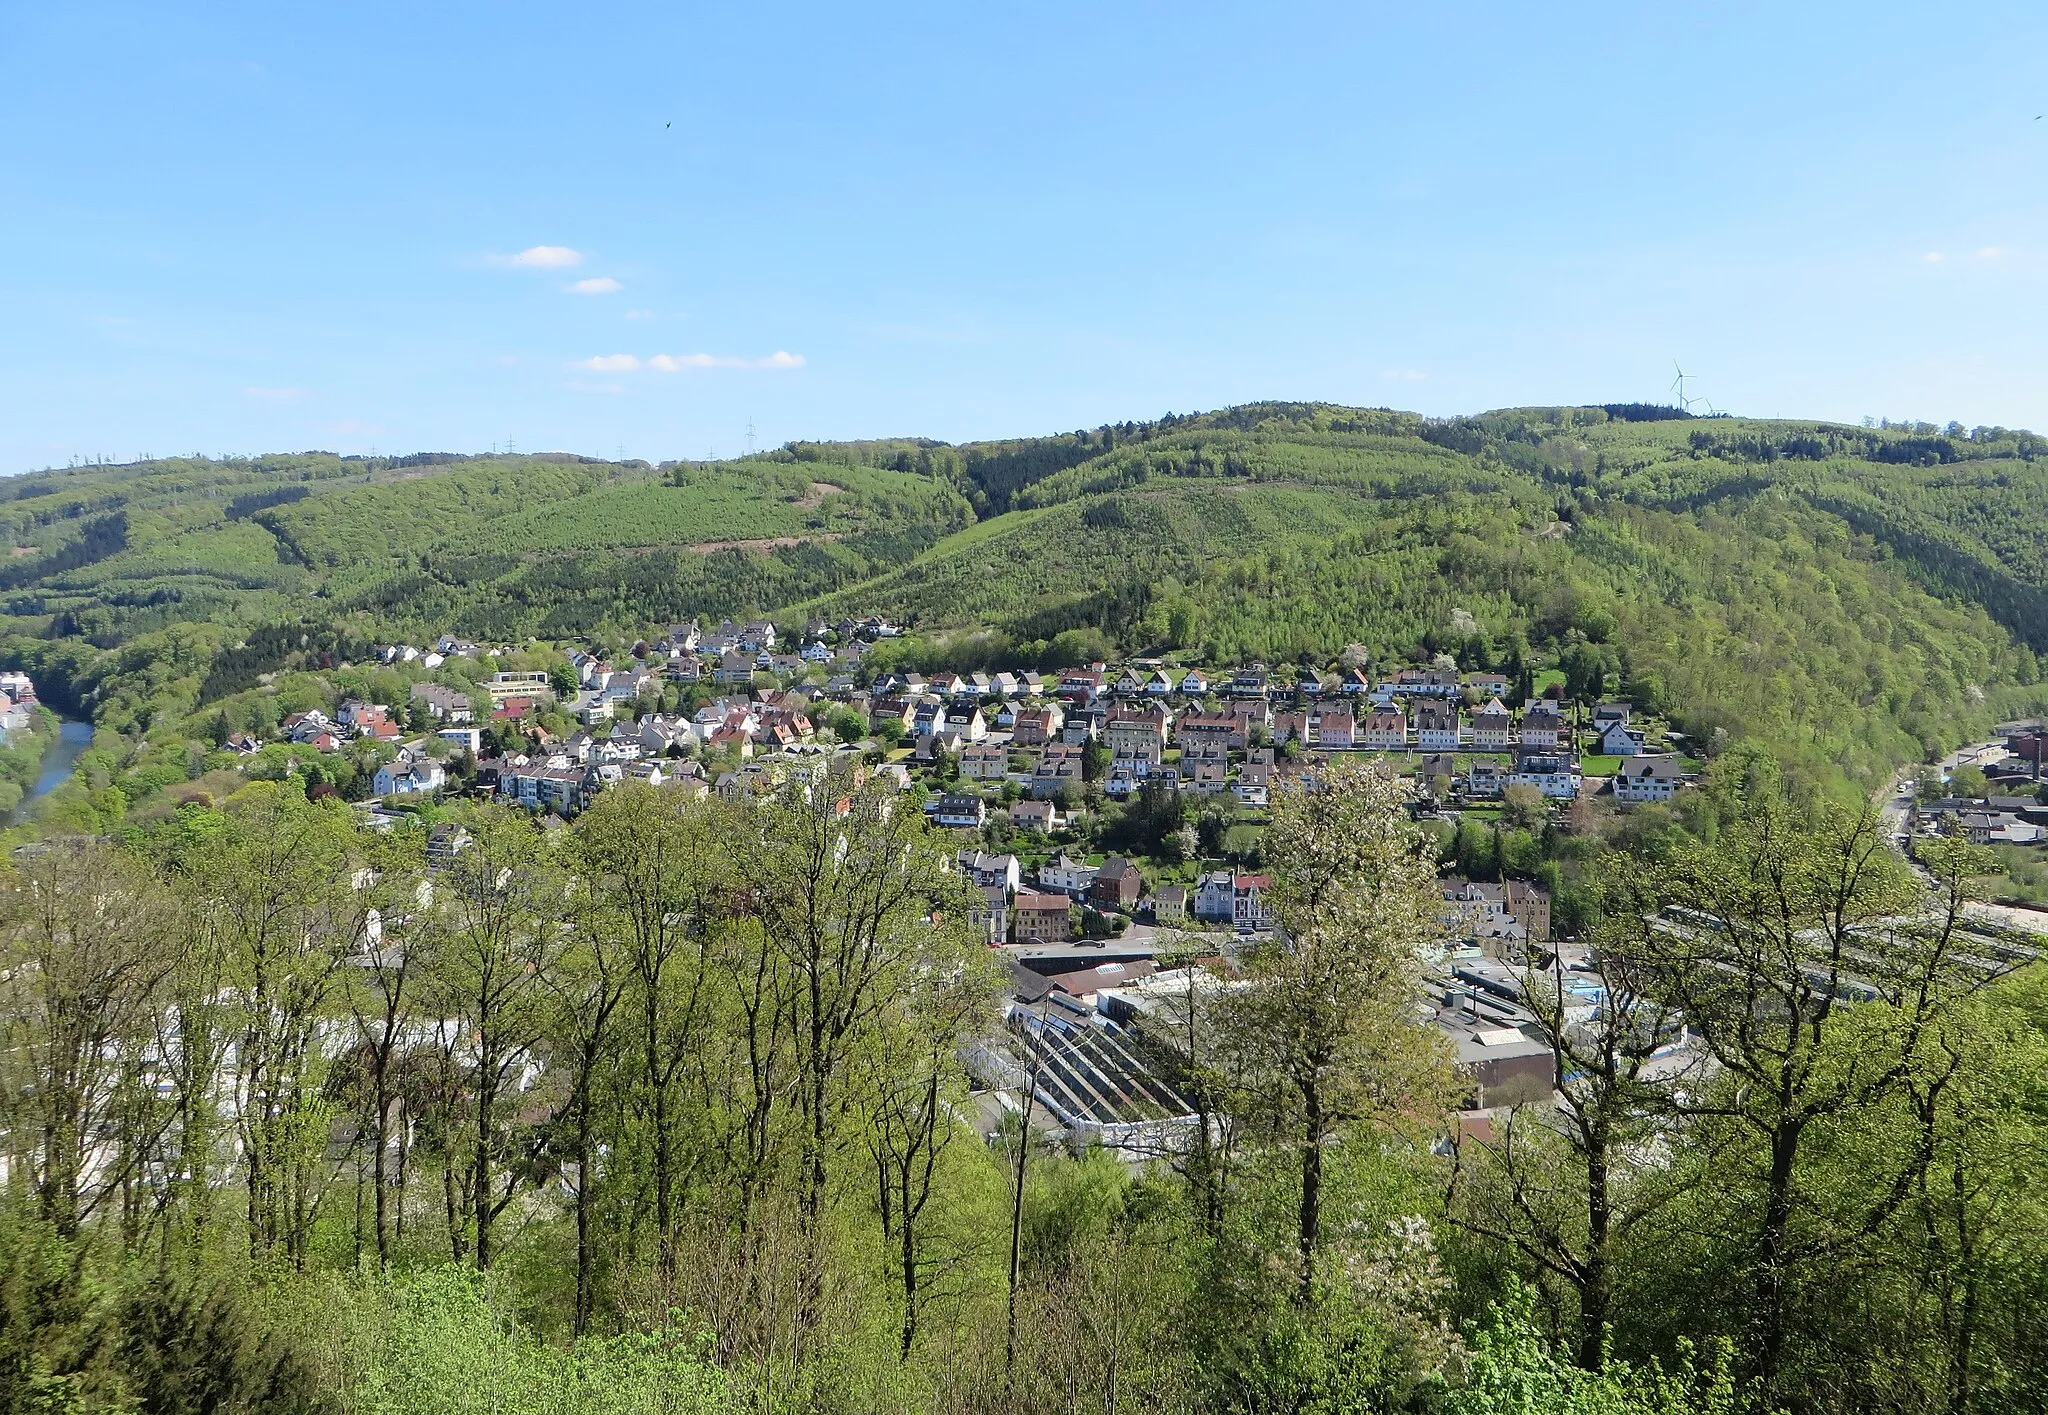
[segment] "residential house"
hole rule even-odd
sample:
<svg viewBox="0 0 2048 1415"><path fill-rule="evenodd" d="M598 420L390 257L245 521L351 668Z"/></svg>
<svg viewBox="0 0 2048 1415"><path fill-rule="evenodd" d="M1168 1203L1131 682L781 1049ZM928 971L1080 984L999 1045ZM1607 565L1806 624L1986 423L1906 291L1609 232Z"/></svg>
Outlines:
<svg viewBox="0 0 2048 1415"><path fill-rule="evenodd" d="M1418 777L1424 788L1432 794L1440 797L1447 794L1451 783L1458 773L1458 757L1448 753L1433 753L1423 757L1418 769Z"/></svg>
<svg viewBox="0 0 2048 1415"><path fill-rule="evenodd" d="M901 730L909 731L917 717L918 701L910 696L875 696L869 705L869 725L871 730L879 730L892 720Z"/></svg>
<svg viewBox="0 0 2048 1415"><path fill-rule="evenodd" d="M471 699L467 694L437 683L423 682L412 685L409 699L424 711L431 720L456 725L471 723L474 719Z"/></svg>
<svg viewBox="0 0 2048 1415"><path fill-rule="evenodd" d="M1271 746L1248 748L1241 776L1245 785L1265 788L1271 784L1276 754Z"/></svg>
<svg viewBox="0 0 2048 1415"><path fill-rule="evenodd" d="M1149 898L1149 909L1155 924L1164 927L1178 927L1186 922L1189 890L1183 885L1166 885L1154 889Z"/></svg>
<svg viewBox="0 0 2048 1415"><path fill-rule="evenodd" d="M2011 844L2016 845L2037 845L2048 835L2048 830L2038 824L2023 820L2016 814L1986 810L1965 810L1955 816L1956 829L1973 845Z"/></svg>
<svg viewBox="0 0 2048 1415"><path fill-rule="evenodd" d="M1232 920L1235 909L1235 875L1230 870L1204 873L1198 881L1194 901L1194 915L1198 920L1215 923L1227 923Z"/></svg>
<svg viewBox="0 0 2048 1415"><path fill-rule="evenodd" d="M1049 834L1059 830L1064 822L1056 803L1051 800L1023 800L1013 803L1009 808L1011 822L1017 829Z"/></svg>
<svg viewBox="0 0 2048 1415"><path fill-rule="evenodd" d="M1398 697L1427 697L1456 698L1459 694L1459 676L1454 670L1424 669L1405 669L1396 673L1386 686L1391 695Z"/></svg>
<svg viewBox="0 0 2048 1415"><path fill-rule="evenodd" d="M1271 727L1273 719L1270 701L1262 696L1230 698L1224 705L1224 711L1240 721L1242 731L1248 739L1251 730L1260 727Z"/></svg>
<svg viewBox="0 0 2048 1415"><path fill-rule="evenodd" d="M1145 747L1129 742L1112 751L1108 777L1110 782L1127 783L1141 783L1151 777L1158 767L1151 754ZM1118 795L1130 787L1119 785Z"/></svg>
<svg viewBox="0 0 2048 1415"><path fill-rule="evenodd" d="M1180 770L1188 788L1199 793L1220 794L1228 789L1228 762L1226 756L1206 754L1192 761L1183 756ZM1209 754L1216 750L1210 747Z"/></svg>
<svg viewBox="0 0 2048 1415"><path fill-rule="evenodd" d="M581 809L586 797L586 770L579 766L528 765L500 769L497 787L499 796L530 810L550 810L566 815Z"/></svg>
<svg viewBox="0 0 2048 1415"><path fill-rule="evenodd" d="M1060 740L1070 745L1084 745L1099 738L1107 713L1099 708L1076 708L1070 709L1066 714L1060 732Z"/></svg>
<svg viewBox="0 0 2048 1415"><path fill-rule="evenodd" d="M1490 757L1473 758L1467 771L1465 791L1468 796L1484 799L1494 799L1503 796L1510 770L1497 760Z"/></svg>
<svg viewBox="0 0 2048 1415"><path fill-rule="evenodd" d="M1601 732L1615 723L1626 725L1631 722L1632 714L1631 706L1628 702L1611 701L1598 704L1593 711L1592 726L1596 733Z"/></svg>
<svg viewBox="0 0 2048 1415"><path fill-rule="evenodd" d="M1073 936L1071 917L1071 902L1066 895L1031 892L1018 892L1011 901L1014 936L1017 942L1059 943L1069 941Z"/></svg>
<svg viewBox="0 0 2048 1415"><path fill-rule="evenodd" d="M1418 746L1425 752L1444 752L1457 750L1460 745L1459 710L1454 702L1426 696L1418 700L1415 712L1415 722Z"/></svg>
<svg viewBox="0 0 2048 1415"><path fill-rule="evenodd" d="M752 682L756 669L754 656L736 649L728 649L720 655L712 676L714 682L726 685L746 685Z"/></svg>
<svg viewBox="0 0 2048 1415"><path fill-rule="evenodd" d="M622 764L640 759L645 753L645 749L637 733L630 724L617 723L610 735L592 741L588 760L617 764Z"/></svg>
<svg viewBox="0 0 2048 1415"><path fill-rule="evenodd" d="M1088 896L1091 903L1104 910L1129 910L1134 907L1143 890L1143 880L1136 866L1120 856L1111 855L1102 865L1089 887Z"/></svg>
<svg viewBox="0 0 2048 1415"><path fill-rule="evenodd" d="M1553 700L1544 699L1531 704L1524 713L1520 723L1519 742L1525 748L1555 749L1564 744L1567 730L1564 719Z"/></svg>
<svg viewBox="0 0 2048 1415"><path fill-rule="evenodd" d="M423 794L441 789L446 781L446 774L440 763L424 755L405 752L392 761L380 765L373 778L372 792L379 797Z"/></svg>
<svg viewBox="0 0 2048 1415"><path fill-rule="evenodd" d="M1545 890L1522 880L1488 884L1454 877L1441 881L1452 924L1465 927L1466 935L1483 941L1490 938L1544 942L1550 938L1551 899Z"/></svg>
<svg viewBox="0 0 2048 1415"><path fill-rule="evenodd" d="M1056 703L1025 707L1017 712L1013 730L1013 742L1020 746L1041 746L1056 740L1060 734L1064 719L1063 709Z"/></svg>
<svg viewBox="0 0 2048 1415"><path fill-rule="evenodd" d="M445 727L437 730L434 736L453 743L459 748L474 756L481 752L482 740L482 730L475 726L462 726L460 727Z"/></svg>
<svg viewBox="0 0 2048 1415"><path fill-rule="evenodd" d="M624 778L658 789L674 780L673 763L660 760L647 760L643 759L623 763Z"/></svg>
<svg viewBox="0 0 2048 1415"><path fill-rule="evenodd" d="M404 735L403 727L390 716L389 708L381 704L369 705L356 703L343 706L342 715L345 725L349 726L359 740L395 741Z"/></svg>
<svg viewBox="0 0 2048 1415"><path fill-rule="evenodd" d="M1271 714L1271 739L1275 744L1284 745L1291 741L1306 742L1309 723L1309 715L1304 711L1282 710Z"/></svg>
<svg viewBox="0 0 2048 1415"><path fill-rule="evenodd" d="M1464 688L1471 693L1475 701L1501 697L1508 693L1512 685L1508 676L1492 672L1474 672L1465 675L1463 681Z"/></svg>
<svg viewBox="0 0 2048 1415"><path fill-rule="evenodd" d="M963 876L978 887L1000 886L1007 892L1014 892L1021 886L1021 864L1014 855L990 853L974 849L963 849L956 853L956 864Z"/></svg>
<svg viewBox="0 0 2048 1415"><path fill-rule="evenodd" d="M1383 750L1399 750L1406 747L1408 739L1408 723L1402 708L1397 704L1389 704L1375 707L1365 718L1363 733L1365 747Z"/></svg>
<svg viewBox="0 0 2048 1415"><path fill-rule="evenodd" d="M982 709L975 703L970 701L965 704L951 708L945 714L946 729L958 733L964 742L972 743L984 741L988 735L988 728Z"/></svg>
<svg viewBox="0 0 2048 1415"><path fill-rule="evenodd" d="M322 735L334 735L335 724L321 711L314 709L306 712L292 714L283 720L281 727L286 739L296 744L305 744Z"/></svg>
<svg viewBox="0 0 2048 1415"><path fill-rule="evenodd" d="M1533 786L1547 797L1555 799L1571 799L1577 795L1580 779L1574 762L1567 753L1533 753L1525 751L1517 760L1507 784Z"/></svg>
<svg viewBox="0 0 2048 1415"><path fill-rule="evenodd" d="M1058 697L1076 706L1092 706L1107 690L1108 676L1103 665L1095 664L1085 668L1069 669L1061 675L1056 693Z"/></svg>
<svg viewBox="0 0 2048 1415"><path fill-rule="evenodd" d="M986 804L979 796L963 793L949 793L939 798L933 812L937 825L953 828L979 828L986 822L987 814Z"/></svg>
<svg viewBox="0 0 2048 1415"><path fill-rule="evenodd" d="M1514 743L1514 717L1498 697L1493 697L1474 713L1472 720L1472 745L1477 749L1491 751L1505 750Z"/></svg>
<svg viewBox="0 0 2048 1415"><path fill-rule="evenodd" d="M1643 735L1623 721L1610 721L1607 725L1599 729L1597 738L1598 750L1601 754L1627 758L1636 756L1642 753L1644 745Z"/></svg>
<svg viewBox="0 0 2048 1415"><path fill-rule="evenodd" d="M1163 705L1149 703L1142 705L1120 705L1111 712L1104 728L1104 738L1114 757L1123 760L1139 760L1148 767L1158 765L1163 759L1171 717Z"/></svg>
<svg viewBox="0 0 2048 1415"><path fill-rule="evenodd" d="M1182 697L1192 698L1207 695L1210 690L1210 681L1200 669L1189 669L1180 678L1176 686L1178 692Z"/></svg>
<svg viewBox="0 0 2048 1415"><path fill-rule="evenodd" d="M941 725L934 731L920 733L917 737L915 752L919 760L937 760L944 757L961 755L967 745L960 733L952 728Z"/></svg>
<svg viewBox="0 0 2048 1415"><path fill-rule="evenodd" d="M1612 783L1613 794L1617 800L1631 804L1667 801L1674 796L1683 779L1684 774L1680 758L1667 755L1635 755L1623 762Z"/></svg>
<svg viewBox="0 0 2048 1415"><path fill-rule="evenodd" d="M1340 690L1347 695L1356 696L1371 694L1372 681L1361 667L1353 667L1344 670L1339 674L1338 685Z"/></svg>
<svg viewBox="0 0 2048 1415"><path fill-rule="evenodd" d="M1264 665L1255 663L1239 669L1230 679L1226 689L1228 696L1266 698L1271 690L1271 679Z"/></svg>
<svg viewBox="0 0 2048 1415"><path fill-rule="evenodd" d="M1352 705L1348 699L1339 696L1320 701L1308 711L1307 739L1310 744L1329 750L1349 749L1356 745L1357 725Z"/></svg>
<svg viewBox="0 0 2048 1415"><path fill-rule="evenodd" d="M472 842L472 836L464 827L450 823L441 823L431 827L428 832L425 848L425 861L430 870L444 870L453 866L456 859Z"/></svg>
<svg viewBox="0 0 2048 1415"><path fill-rule="evenodd" d="M1232 880L1232 924L1241 932L1262 932L1271 926L1272 920L1266 896L1271 887L1271 876L1264 874L1236 874Z"/></svg>
<svg viewBox="0 0 2048 1415"><path fill-rule="evenodd" d="M1249 743L1248 729L1243 720L1228 714L1214 715L1190 713L1183 715L1174 726L1175 738L1184 748L1190 744L1208 742L1220 742L1227 748L1244 749Z"/></svg>
<svg viewBox="0 0 2048 1415"><path fill-rule="evenodd" d="M1009 750L1005 745L985 743L968 745L960 754L960 768L962 776L974 781L1001 781L1007 777L1009 769Z"/></svg>
<svg viewBox="0 0 2048 1415"><path fill-rule="evenodd" d="M648 755L665 756L673 752L686 752L700 740L691 721L679 715L650 714L637 724L638 735L643 748Z"/></svg>
<svg viewBox="0 0 2048 1415"><path fill-rule="evenodd" d="M1063 853L1038 869L1038 882L1043 889L1055 891L1078 899L1087 894L1097 874L1097 867Z"/></svg>
<svg viewBox="0 0 2048 1415"><path fill-rule="evenodd" d="M1043 749L1035 766L1029 788L1030 795L1036 799L1048 799L1058 796L1065 785L1070 782L1077 791L1083 781L1083 748L1054 742Z"/></svg>

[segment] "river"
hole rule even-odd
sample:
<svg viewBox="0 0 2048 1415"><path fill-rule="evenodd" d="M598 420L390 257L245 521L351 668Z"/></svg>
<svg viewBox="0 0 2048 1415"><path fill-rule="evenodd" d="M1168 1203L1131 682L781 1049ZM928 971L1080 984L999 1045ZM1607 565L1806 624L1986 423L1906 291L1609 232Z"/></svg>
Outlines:
<svg viewBox="0 0 2048 1415"><path fill-rule="evenodd" d="M40 773L33 787L11 813L11 819L17 822L26 818L34 802L58 787L71 776L77 759L91 744L94 729L91 723L66 719L60 721L59 740L51 746L43 760Z"/></svg>

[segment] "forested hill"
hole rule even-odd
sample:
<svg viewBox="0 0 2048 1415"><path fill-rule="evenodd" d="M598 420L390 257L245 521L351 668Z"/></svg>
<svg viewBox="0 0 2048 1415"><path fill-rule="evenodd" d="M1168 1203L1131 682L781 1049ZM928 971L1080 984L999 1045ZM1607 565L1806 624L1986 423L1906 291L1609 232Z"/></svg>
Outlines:
<svg viewBox="0 0 2048 1415"><path fill-rule="evenodd" d="M902 651L952 663L1046 661L1087 649L1326 663L1353 642L1386 659L1450 652L1467 661L1577 652L1607 656L1632 692L1702 736L1762 736L1789 757L1865 776L1947 744L2037 699L2048 617L2048 440L2004 429L1705 419L1638 405L1510 410L1446 421L1381 410L1274 402L1046 437L954 446L925 440L798 444L736 462L651 465L563 456L358 458L323 453L56 469L4 482L6 658L43 673L53 695L122 730L172 729L207 697L307 655L400 636L617 640L681 616L888 612L918 631Z"/></svg>

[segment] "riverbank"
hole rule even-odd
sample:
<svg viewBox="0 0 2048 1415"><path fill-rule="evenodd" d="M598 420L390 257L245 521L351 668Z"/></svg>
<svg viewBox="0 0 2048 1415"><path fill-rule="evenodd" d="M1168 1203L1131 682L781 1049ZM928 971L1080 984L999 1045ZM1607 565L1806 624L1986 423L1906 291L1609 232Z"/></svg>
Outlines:
<svg viewBox="0 0 2048 1415"><path fill-rule="evenodd" d="M0 812L10 824L18 820L27 803L50 789L43 785L43 777L52 758L57 754L69 724L41 705L31 708L26 726L14 729L0 745ZM77 756L82 747L70 752L65 765L66 775ZM90 723L79 723L85 734L85 742L89 746L92 729Z"/></svg>
<svg viewBox="0 0 2048 1415"><path fill-rule="evenodd" d="M9 808L7 818L9 824L18 824L27 819L35 803L70 779L80 755L92 745L94 729L90 722L56 718L57 730L53 740L46 744L35 776L27 791Z"/></svg>

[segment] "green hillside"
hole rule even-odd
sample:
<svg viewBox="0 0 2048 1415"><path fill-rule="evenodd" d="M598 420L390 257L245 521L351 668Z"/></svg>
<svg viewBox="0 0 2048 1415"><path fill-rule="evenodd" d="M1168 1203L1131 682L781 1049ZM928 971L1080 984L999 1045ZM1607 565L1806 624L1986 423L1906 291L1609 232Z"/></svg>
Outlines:
<svg viewBox="0 0 2048 1415"><path fill-rule="evenodd" d="M496 639L614 637L685 615L883 612L913 627L902 654L976 659L1047 663L1078 648L1327 664L1352 643L1387 661L1449 652L1468 663L1590 656L1698 738L1759 736L1793 758L1863 779L1952 743L2037 700L2048 623L2048 441L2022 431L1694 418L1642 407L1507 410L1459 420L1307 404L1263 404L1042 438L956 446L916 439L791 446L736 463L607 463L569 456L346 458L320 453L230 461L187 459L37 473L8 482L0 516L15 549L1 571L9 655L132 715L167 692L165 719L195 707L217 659L290 658L292 644L460 633Z"/></svg>

